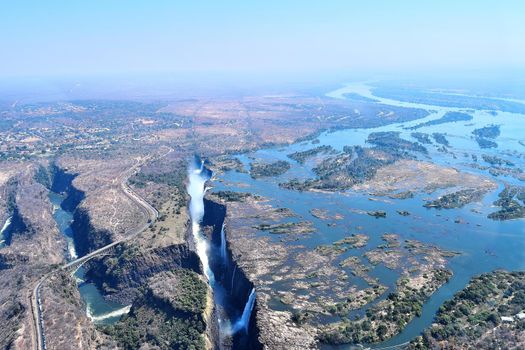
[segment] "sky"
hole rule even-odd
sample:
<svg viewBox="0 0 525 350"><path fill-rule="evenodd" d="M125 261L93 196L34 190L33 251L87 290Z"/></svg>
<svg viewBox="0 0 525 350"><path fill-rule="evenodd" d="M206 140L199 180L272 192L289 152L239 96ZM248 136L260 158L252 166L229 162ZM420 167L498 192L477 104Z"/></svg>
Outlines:
<svg viewBox="0 0 525 350"><path fill-rule="evenodd" d="M208 72L269 74L319 72L360 72L447 71L467 69L525 69L525 0L462 0L369 0L365 1L343 0L263 0L259 1L203 0L140 1L130 0L18 0L0 2L0 77L54 76L174 72Z"/></svg>

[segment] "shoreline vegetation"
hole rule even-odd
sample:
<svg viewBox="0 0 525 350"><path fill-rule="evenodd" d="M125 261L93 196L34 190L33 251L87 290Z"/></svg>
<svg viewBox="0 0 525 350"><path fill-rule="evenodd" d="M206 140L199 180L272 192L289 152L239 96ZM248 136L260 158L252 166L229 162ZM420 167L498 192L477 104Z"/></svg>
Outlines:
<svg viewBox="0 0 525 350"><path fill-rule="evenodd" d="M274 177L279 176L283 174L288 171L291 167L290 163L285 161L275 161L277 162L270 163L254 162L250 163L250 176L255 179L263 177Z"/></svg>
<svg viewBox="0 0 525 350"><path fill-rule="evenodd" d="M424 331L422 335L411 341L407 349L414 350L418 349L423 350L427 349L455 347L459 348L470 347L481 349L493 349L498 348L519 349L525 345L525 272L494 271L473 278L465 288L457 293L440 307L432 325Z"/></svg>
<svg viewBox="0 0 525 350"><path fill-rule="evenodd" d="M5 318L4 338L16 343L27 337L28 302L13 291L30 288L41 272L63 263L64 237L56 234L46 190L52 184L48 166L55 161L69 174L75 174L73 186L87 196L79 198L78 225L87 228L76 236L98 238L81 244L84 254L130 233L145 214L122 193L121 182L129 175L128 184L159 212L158 219L135 241L116 246L111 255L97 257L86 263L86 281L97 285L105 298L131 305L130 313L111 326L94 326L87 316L72 279L63 291L58 280L44 287L45 330L49 347L58 347L60 332L76 346L95 343L132 349L143 343L156 348L210 348L219 341L215 314L206 279L188 236L187 160L196 153L210 158L203 163L216 175L206 183L207 226L201 231L213 249L221 244L221 257L235 264L217 267L217 275L238 298L242 312L246 292L255 287L256 295L249 335L269 348L292 344L308 349L327 344L379 343L400 333L412 321L423 314L427 300L454 275L452 261L459 252L441 249L437 237L447 239L452 235L440 235L439 224L448 229L458 223L470 234L468 223L453 214L462 210L480 213L477 206L487 192L508 181L492 204L497 207L487 217L494 220L518 220L525 217L525 189L519 184L522 154L498 150L496 141L503 146L507 135L501 135L500 125L488 125L473 131L470 137L486 150L459 151L453 148L457 137L445 127L462 122L464 127L478 125L478 112L445 112L441 118L426 122L413 122L436 111L385 105L351 93L346 100L301 94L252 96L241 99L184 99L175 102L85 101L15 105L4 110L5 122L0 127L3 142L0 157L5 162L0 173L0 190L9 196L0 198L3 223L9 216L28 224L20 227L0 253L1 274L8 283L0 292L13 318ZM499 337L517 342L524 326L517 320L523 297L521 276L484 277L455 301L445 303L436 316L436 325L417 341L441 344L455 337L491 339L486 330L494 326ZM345 139L326 144L333 130L382 127L394 123L393 129L356 130ZM312 170L311 178L290 179L289 175L311 173L296 171L300 166ZM305 197L282 189L310 191L303 207L294 205ZM56 307L61 295L67 295L68 309ZM266 182L276 192L256 191L257 186ZM425 236L426 219L438 230ZM433 159L437 147L439 157L458 160L448 163ZM132 174L127 171L143 161L145 165ZM73 326L80 324L84 331L77 337ZM466 323L476 329L472 334L462 329ZM490 297L500 301L496 311L490 303ZM226 337L225 346L233 345L236 337ZM345 199L359 195L358 206ZM515 323L508 325L502 317L513 317ZM248 153L268 147L260 156ZM430 125L433 133L416 131ZM12 277L17 275L29 276L26 281ZM271 153L279 148L281 153L274 159ZM210 256L210 261L217 264L219 256ZM481 223L491 222L483 214ZM67 323L60 316L67 311ZM460 164L462 155L469 165ZM162 153L167 159L155 158Z"/></svg>

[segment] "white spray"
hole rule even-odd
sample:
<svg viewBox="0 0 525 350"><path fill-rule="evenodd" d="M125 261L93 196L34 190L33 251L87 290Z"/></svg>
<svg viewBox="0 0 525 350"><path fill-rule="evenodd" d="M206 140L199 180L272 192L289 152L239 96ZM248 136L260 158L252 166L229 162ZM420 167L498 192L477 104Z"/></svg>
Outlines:
<svg viewBox="0 0 525 350"><path fill-rule="evenodd" d="M205 184L208 179L204 173L204 162L201 161L200 168L197 168L195 164L190 164L188 173L189 181L187 188L188 193L191 197L190 204L190 213L192 224L192 232L197 252L203 266L204 272L212 286L215 282L215 278L209 264L208 253L208 243L200 229L200 224L204 215L204 196L206 189Z"/></svg>
<svg viewBox="0 0 525 350"><path fill-rule="evenodd" d="M5 222L1 230L0 231L0 245L4 243L5 241L5 239L3 235L4 233L10 225L11 223L12 217L9 217Z"/></svg>
<svg viewBox="0 0 525 350"><path fill-rule="evenodd" d="M86 311L87 315L91 320L91 321L95 323L99 323L107 319L124 315L129 313L130 309L131 309L131 305L125 306L119 309L103 314L98 316L94 316L91 311L89 305L88 305Z"/></svg>
<svg viewBox="0 0 525 350"><path fill-rule="evenodd" d="M225 224L223 223L221 230L221 242L220 251L221 257L225 266L227 266L227 252L226 245L225 228L224 230Z"/></svg>
<svg viewBox="0 0 525 350"><path fill-rule="evenodd" d="M5 230L8 230L6 229L10 226L12 219L12 217L8 217L3 226L1 230L0 229L0 234L3 234Z"/></svg>
<svg viewBox="0 0 525 350"><path fill-rule="evenodd" d="M248 332L248 327L252 312L255 302L255 288L253 288L249 296L247 303L246 303L241 317L235 324L233 328L233 333L235 333L241 330Z"/></svg>
<svg viewBox="0 0 525 350"><path fill-rule="evenodd" d="M201 231L200 225L204 215L204 196L207 189L205 186L208 177L205 172L204 163L202 161L199 168L196 163L191 163L189 167L188 174L189 182L187 188L188 193L191 198L189 207L192 224L192 232L197 252L203 266L204 272L212 287L215 285L215 277L213 272L210 267L208 255L209 245L208 241L204 236ZM234 325L230 333L235 333L241 330L248 332L250 319L255 302L255 289L252 289L241 316ZM220 254L226 259L226 243L224 229L223 225L221 232L221 249ZM235 277L235 271L232 280L232 284Z"/></svg>

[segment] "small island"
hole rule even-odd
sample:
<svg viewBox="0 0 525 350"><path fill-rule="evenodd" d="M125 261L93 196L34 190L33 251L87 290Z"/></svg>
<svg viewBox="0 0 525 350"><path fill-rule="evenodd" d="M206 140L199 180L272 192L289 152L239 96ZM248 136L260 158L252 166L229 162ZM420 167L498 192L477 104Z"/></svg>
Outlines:
<svg viewBox="0 0 525 350"><path fill-rule="evenodd" d="M251 167L250 174L253 179L264 177L273 177L281 175L288 171L291 167L289 162L285 161L275 161L277 162L270 163L256 162L250 163L250 169Z"/></svg>

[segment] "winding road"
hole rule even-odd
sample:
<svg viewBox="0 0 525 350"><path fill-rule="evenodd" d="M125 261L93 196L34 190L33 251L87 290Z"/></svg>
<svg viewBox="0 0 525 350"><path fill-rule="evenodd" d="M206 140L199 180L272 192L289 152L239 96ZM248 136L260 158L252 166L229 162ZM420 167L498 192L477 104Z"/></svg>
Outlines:
<svg viewBox="0 0 525 350"><path fill-rule="evenodd" d="M40 288L45 281L54 274L60 271L66 270L83 264L93 258L109 250L117 245L135 238L152 224L158 217L158 211L145 200L133 191L127 184L128 179L145 163L150 159L146 159L142 162L140 162L121 174L118 178L122 192L130 199L138 204L144 212L148 218L147 222L127 232L126 236L98 249L75 260L69 262L58 267L44 275L35 285L31 294L31 308L33 316L34 330L34 334L36 342L36 350L47 350L46 338L44 330L41 299L40 298ZM171 148L168 152L158 158L163 158L173 151Z"/></svg>

